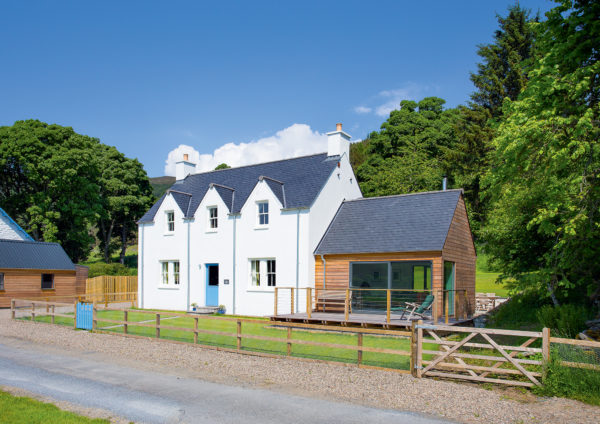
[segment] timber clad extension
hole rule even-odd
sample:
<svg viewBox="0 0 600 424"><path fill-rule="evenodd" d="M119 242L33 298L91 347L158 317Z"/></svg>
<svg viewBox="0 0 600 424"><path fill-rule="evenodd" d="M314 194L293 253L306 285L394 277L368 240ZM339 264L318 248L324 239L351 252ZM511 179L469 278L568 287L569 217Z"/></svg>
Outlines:
<svg viewBox="0 0 600 424"><path fill-rule="evenodd" d="M358 263L395 263L399 270L403 264L421 267L425 264L432 268L428 288L436 294L449 288L445 286L446 278L453 278L453 292L464 296L465 291L469 310L473 310L475 303L475 274L476 254L461 189L434 192L417 193L406 195L359 199L343 202L315 251L315 289L352 289L352 265ZM401 277L390 278L390 288L399 288L394 285L406 284ZM444 311L443 296L437 296L437 311Z"/></svg>

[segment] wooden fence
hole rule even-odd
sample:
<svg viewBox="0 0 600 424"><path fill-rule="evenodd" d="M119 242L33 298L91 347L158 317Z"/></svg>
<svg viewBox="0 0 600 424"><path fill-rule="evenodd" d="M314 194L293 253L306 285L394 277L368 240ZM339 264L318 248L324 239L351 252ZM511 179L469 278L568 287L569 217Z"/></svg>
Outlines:
<svg viewBox="0 0 600 424"><path fill-rule="evenodd" d="M112 319L97 315L102 304L93 304L93 331L115 334L130 337L148 337L147 335L131 334L133 327L151 328L154 338L175 343L188 343L192 342L172 340L169 335L160 332L177 331L191 333L194 345L215 349L262 356L277 357L281 355L265 353L244 344L244 340L253 340L284 343L287 347L285 356L295 359L333 363L341 362L293 356L293 345L313 346L317 348L330 348L356 352L355 363L359 367L391 370L410 373L416 378L435 377L498 384L531 387L541 384L545 364L551 360L551 345L573 346L591 352L596 361L558 361L563 366L588 369L594 372L600 372L600 342L578 340L553 337L549 329L545 328L540 332L425 324L421 320L412 322L411 330L407 331L274 321L248 318L209 316L186 313L109 308L102 309L122 314L122 319ZM76 326L76 303L64 303L19 299L13 299L11 303L12 319L16 318L16 311L26 312L22 316L38 322L42 316L50 316L50 323L55 323L55 317L67 318L67 325ZM410 361L409 371L363 364L363 352L368 352L409 357ZM293 337L297 330L318 332L322 334L347 334L356 336L356 344L330 343ZM366 335L410 339L410 349L403 350L363 345L363 339ZM244 332L247 323L287 330L285 338L256 334L250 329ZM219 345L203 344L199 339L200 334L231 337L235 342L235 349ZM204 328L198 324L203 320L213 320L234 324L235 332ZM193 328L165 324L163 319L186 318L193 320ZM131 320L131 313L148 315L149 319L140 321ZM112 325L113 331L97 327L99 322ZM122 328L122 333L114 331L115 327ZM435 345L440 347L436 350L432 349Z"/></svg>
<svg viewBox="0 0 600 424"><path fill-rule="evenodd" d="M133 300L137 295L138 288L137 281L137 276L105 276L107 275L86 279L86 295L94 297L103 296L110 301L113 300ZM123 294L127 294L127 297L123 298Z"/></svg>

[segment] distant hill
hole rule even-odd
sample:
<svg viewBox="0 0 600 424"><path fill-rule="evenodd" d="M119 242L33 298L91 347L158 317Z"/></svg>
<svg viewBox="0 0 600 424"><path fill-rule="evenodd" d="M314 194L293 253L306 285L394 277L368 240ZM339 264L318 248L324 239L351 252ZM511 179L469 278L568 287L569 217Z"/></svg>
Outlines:
<svg viewBox="0 0 600 424"><path fill-rule="evenodd" d="M149 178L151 186L152 186L154 195L159 198L164 194L167 189L171 187L176 180L176 178L171 176L164 176L160 177Z"/></svg>

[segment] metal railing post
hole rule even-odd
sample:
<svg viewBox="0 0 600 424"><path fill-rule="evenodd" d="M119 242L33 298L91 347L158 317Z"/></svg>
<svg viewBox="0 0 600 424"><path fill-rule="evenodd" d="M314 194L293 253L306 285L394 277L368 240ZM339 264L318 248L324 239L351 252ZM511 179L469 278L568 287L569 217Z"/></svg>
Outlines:
<svg viewBox="0 0 600 424"><path fill-rule="evenodd" d="M449 293L448 291L445 291L444 300L445 318L445 323L448 324L449 322L449 318L448 313L449 313L448 309L449 305L448 306L449 300L448 301Z"/></svg>

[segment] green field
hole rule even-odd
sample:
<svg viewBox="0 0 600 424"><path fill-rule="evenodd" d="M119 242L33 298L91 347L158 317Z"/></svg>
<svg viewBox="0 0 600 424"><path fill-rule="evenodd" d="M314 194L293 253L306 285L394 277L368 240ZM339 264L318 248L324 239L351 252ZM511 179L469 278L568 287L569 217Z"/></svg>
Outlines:
<svg viewBox="0 0 600 424"><path fill-rule="evenodd" d="M281 355L287 355L287 329L274 327L274 323L265 319L258 322L242 322L242 334L266 336L281 339L281 341L270 341L251 339L243 339L242 350ZM237 349L236 321L228 319L208 319L200 317L199 322L199 329L232 333L232 336L206 334L198 333L198 344ZM348 349L298 344L292 346L292 356L349 363L356 363L357 351ZM357 346L357 335L331 331L313 331L293 329L292 339L353 346ZM374 352L363 352L363 364L405 370L409 370L409 356ZM405 337L370 335L364 334L363 339L363 346L392 349L410 353L410 339ZM123 333L123 326L117 325L102 321L102 318L112 320L123 320L123 311L98 311L98 330ZM161 326L193 328L195 320L191 317L172 317L161 316ZM161 329L161 338L193 343L193 333L188 331L165 329ZM155 337L155 328L137 326L133 324L128 324L128 334ZM149 321L146 323L154 325L155 315L138 312L129 312L128 321L133 322ZM55 324L73 326L73 318L56 317ZM50 322L50 317L36 317L37 322ZM437 348L432 344L431 349Z"/></svg>
<svg viewBox="0 0 600 424"><path fill-rule="evenodd" d="M508 296L508 289L500 284L496 284L495 282L500 273L486 272L481 271L477 269L476 276L476 291L482 293L494 293L499 296Z"/></svg>
<svg viewBox="0 0 600 424"><path fill-rule="evenodd" d="M50 423L73 424L108 424L109 421L101 419L92 419L69 412L61 410L53 404L45 403L26 397L17 397L0 390L0 423L23 424L41 424Z"/></svg>

